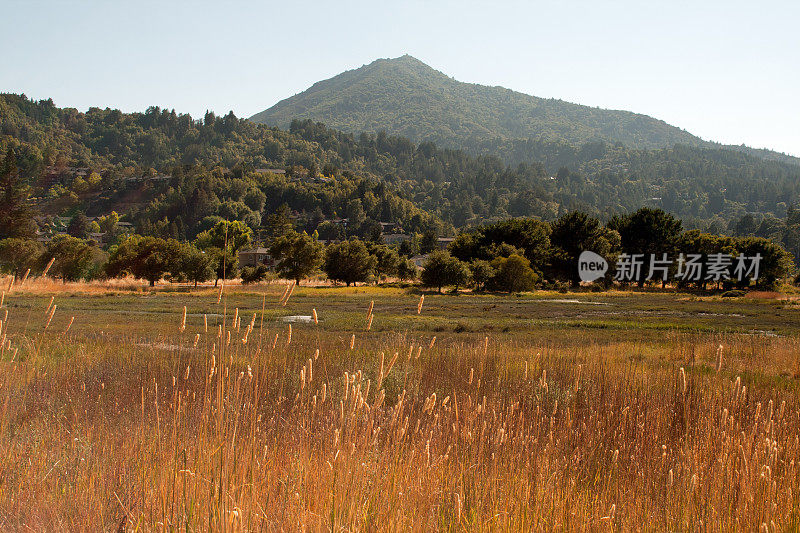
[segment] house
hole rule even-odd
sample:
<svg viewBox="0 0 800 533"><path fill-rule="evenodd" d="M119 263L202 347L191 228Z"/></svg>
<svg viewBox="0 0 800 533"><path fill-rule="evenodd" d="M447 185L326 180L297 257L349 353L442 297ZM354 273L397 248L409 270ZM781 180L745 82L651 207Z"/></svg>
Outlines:
<svg viewBox="0 0 800 533"><path fill-rule="evenodd" d="M97 245L101 247L106 244L105 240L106 232L89 232L89 239L97 243Z"/></svg>
<svg viewBox="0 0 800 533"><path fill-rule="evenodd" d="M454 242L455 238L451 237L439 237L438 239L437 237L437 242L439 249L444 250L446 250L451 243Z"/></svg>
<svg viewBox="0 0 800 533"><path fill-rule="evenodd" d="M275 264L269 252L268 248L262 247L256 247L256 248L245 250L241 250L239 253L239 260L240 266L256 266L263 265L271 268Z"/></svg>
<svg viewBox="0 0 800 533"><path fill-rule="evenodd" d="M255 169L255 172L259 174L275 174L282 175L286 173L287 172L283 169L277 169L257 168L259 169Z"/></svg>
<svg viewBox="0 0 800 533"><path fill-rule="evenodd" d="M421 255L417 255L410 257L410 261L414 263L417 268L422 268L424 264L428 257L428 254L425 254Z"/></svg>
<svg viewBox="0 0 800 533"><path fill-rule="evenodd" d="M332 224L339 226L347 227L349 219L347 218L335 218L326 220Z"/></svg>
<svg viewBox="0 0 800 533"><path fill-rule="evenodd" d="M381 226L383 235L384 234L386 234L390 232L394 232L397 228L397 224L392 222L378 222Z"/></svg>
<svg viewBox="0 0 800 533"><path fill-rule="evenodd" d="M78 177L85 178L91 171L91 169L87 167L69 167L47 166L44 171L39 183L44 189L48 189L57 183L63 183L70 178L74 179Z"/></svg>
<svg viewBox="0 0 800 533"><path fill-rule="evenodd" d="M410 235L398 233L391 233L393 234L383 235L384 242L388 245L398 244L409 240L412 238Z"/></svg>

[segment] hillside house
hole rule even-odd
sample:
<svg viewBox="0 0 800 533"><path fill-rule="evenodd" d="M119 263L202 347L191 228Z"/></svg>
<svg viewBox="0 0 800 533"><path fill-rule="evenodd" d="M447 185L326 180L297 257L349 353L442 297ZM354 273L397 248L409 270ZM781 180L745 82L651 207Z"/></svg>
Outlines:
<svg viewBox="0 0 800 533"><path fill-rule="evenodd" d="M274 265L274 261L269 252L269 249L265 247L257 247L252 249L242 250L238 253L240 266L243 267L248 266L253 267L263 265L271 269Z"/></svg>

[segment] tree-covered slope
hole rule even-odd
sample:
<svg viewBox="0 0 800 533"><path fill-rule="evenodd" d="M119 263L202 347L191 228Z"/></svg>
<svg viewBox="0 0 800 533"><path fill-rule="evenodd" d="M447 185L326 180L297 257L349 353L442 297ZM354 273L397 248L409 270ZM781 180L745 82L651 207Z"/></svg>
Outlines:
<svg viewBox="0 0 800 533"><path fill-rule="evenodd" d="M646 206L661 207L684 220L689 227L725 227L749 214L758 219L784 219L788 207L800 201L800 167L730 150L682 145L654 150L629 148L622 144L602 141L573 145L562 142L510 139L496 145L492 155L476 155L384 133L352 135L311 121L293 121L287 131L226 115L220 118L210 113L200 120L153 106L143 113L122 113L116 110L92 108L86 112L57 107L49 100L34 102L20 95L0 95L0 151L13 146L20 170L36 186L35 195L50 198L51 214L68 207L80 208L93 215L113 209L140 213L139 218L169 224L180 215L187 232L207 216L230 216L256 224L283 203L310 223L325 218L361 217L360 211L374 222L397 222L407 231L440 221L459 227L512 216L536 216L548 221L573 208L604 218ZM47 167L87 167L105 177L94 185L81 178L47 179ZM265 202L245 202L245 197L254 187L266 195ZM258 173L256 169L286 169L287 177ZM297 176L315 173L335 180L298 180ZM197 183L212 183L203 189L212 202L200 201ZM159 173L171 175L173 179L136 179ZM518 159L527 163L508 165L503 161ZM197 180L211 173L214 180ZM245 188L237 179L249 181Z"/></svg>
<svg viewBox="0 0 800 533"><path fill-rule="evenodd" d="M393 59L383 59L314 84L311 88L251 117L253 121L287 128L293 118L308 118L325 123L331 127L356 133L382 130L417 141L430 140L447 146L469 148L477 141L498 138L532 138L545 141L565 141L574 145L600 139L620 141L632 147L657 148L671 146L677 143L697 145L703 142L689 133L648 116L625 111L608 110L579 105L558 100L539 98L507 89L459 82L409 56Z"/></svg>
<svg viewBox="0 0 800 533"><path fill-rule="evenodd" d="M315 84L307 90L284 100L251 117L252 121L285 128L295 119L309 119L324 123L330 127L353 133L384 131L416 141L432 141L444 147L465 149L474 154L499 155L509 164L541 160L536 151L508 151L508 144L523 140L527 143L565 145L573 147L596 141L621 143L630 148L643 149L669 148L677 144L741 151L763 159L800 164L800 159L767 150L757 150L742 146L725 146L705 141L683 130L651 117L627 111L601 109L553 99L544 99L502 88L460 82L407 55L393 59L379 59L369 64Z"/></svg>
<svg viewBox="0 0 800 533"><path fill-rule="evenodd" d="M115 211L128 216L144 233L183 238L192 237L220 218L241 220L256 230L266 228L271 215L289 209L297 227L312 231L323 222L357 213L364 233L380 230L379 222L390 223L410 232L431 229L445 234L451 227L419 208L363 165L335 166L340 156L294 133L260 125L236 117L231 113L221 118L209 113L199 122L188 115L152 107L143 113L123 113L118 110L93 108L84 113L74 109L56 107L51 100L33 101L20 94L0 94L0 160L10 152L21 179L30 189L41 215L71 215L79 211L93 217Z"/></svg>

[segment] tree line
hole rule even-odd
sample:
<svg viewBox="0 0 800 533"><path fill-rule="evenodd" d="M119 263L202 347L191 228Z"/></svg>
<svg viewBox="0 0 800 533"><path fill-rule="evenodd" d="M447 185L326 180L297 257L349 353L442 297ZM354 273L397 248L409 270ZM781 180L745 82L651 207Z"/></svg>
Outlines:
<svg viewBox="0 0 800 533"><path fill-rule="evenodd" d="M552 223L530 218L504 220L459 233L446 250L436 249L436 243L417 239L426 249L416 248L412 239L393 247L355 237L325 244L314 235L288 228L270 241L267 248L277 275L298 282L322 273L332 282L347 284L378 282L393 278L403 281L419 281L424 286L441 290L446 287L509 292L529 291L538 288L579 287L578 258L583 251L592 251L613 265L622 253L658 257L695 254L706 260L720 253L732 257L738 254L761 257L759 276L752 285L763 289L774 288L791 274L794 267L790 254L778 244L760 237L736 237L713 235L694 230L684 231L680 220L659 209L642 208L630 214L614 217L606 224L580 211L565 214ZM267 265L239 267L239 252L253 245L253 230L240 221L221 221L189 241L133 234L124 237L104 251L89 241L63 234L44 244L20 236L0 240L0 267L18 277L38 273L48 266L52 274L66 281L127 276L149 281L151 287L164 278L174 282L200 283L238 277L245 283L261 282L270 274ZM652 281L645 268L625 283L642 287L649 283L672 284L680 288L715 289L747 288L751 280L710 279L703 270L695 280L681 281L672 266L667 274ZM594 286L606 289L614 284L610 269ZM422 258L421 272L411 255L421 251L429 252Z"/></svg>

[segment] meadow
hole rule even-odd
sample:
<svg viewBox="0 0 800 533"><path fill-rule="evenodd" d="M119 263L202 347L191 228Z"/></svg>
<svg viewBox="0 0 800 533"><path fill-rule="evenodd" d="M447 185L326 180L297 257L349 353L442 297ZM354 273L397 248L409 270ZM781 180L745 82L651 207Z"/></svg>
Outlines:
<svg viewBox="0 0 800 533"><path fill-rule="evenodd" d="M167 285L151 290L135 282L63 284L39 279L10 289L5 279L0 316L0 530L69 531L244 531L703 530L780 531L800 528L800 302L773 293L735 298L661 292L553 293L462 295L423 293L413 287L296 287L280 284L193 288Z"/></svg>

